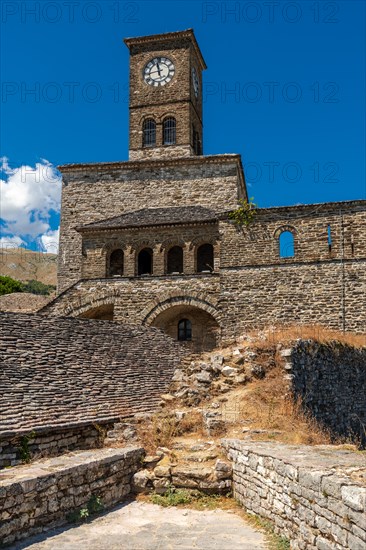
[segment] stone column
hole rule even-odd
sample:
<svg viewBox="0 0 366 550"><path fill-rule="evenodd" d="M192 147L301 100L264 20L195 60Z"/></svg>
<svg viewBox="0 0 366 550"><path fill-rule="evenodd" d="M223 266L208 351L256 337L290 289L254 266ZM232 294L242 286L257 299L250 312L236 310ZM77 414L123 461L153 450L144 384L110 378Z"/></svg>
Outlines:
<svg viewBox="0 0 366 550"><path fill-rule="evenodd" d="M161 244L156 244L153 248L153 275L161 276L165 274L165 248L162 247Z"/></svg>
<svg viewBox="0 0 366 550"><path fill-rule="evenodd" d="M217 242L213 245L214 257L214 272L218 272L220 267L220 244L221 243Z"/></svg>
<svg viewBox="0 0 366 550"><path fill-rule="evenodd" d="M187 242L186 245L183 250L184 275L185 274L191 274L195 273L195 247L191 242Z"/></svg>
<svg viewBox="0 0 366 550"><path fill-rule="evenodd" d="M124 250L124 276L129 277L134 277L135 275L136 252L131 246L127 246Z"/></svg>

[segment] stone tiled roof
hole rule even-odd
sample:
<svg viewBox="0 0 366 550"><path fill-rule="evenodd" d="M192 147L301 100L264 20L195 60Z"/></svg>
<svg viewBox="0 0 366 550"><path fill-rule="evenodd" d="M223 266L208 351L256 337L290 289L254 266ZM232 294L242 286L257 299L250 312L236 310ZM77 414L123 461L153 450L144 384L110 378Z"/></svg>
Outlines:
<svg viewBox="0 0 366 550"><path fill-rule="evenodd" d="M6 434L27 430L40 430L91 422L101 422L108 418L122 418L130 416L137 412L153 411L160 400L160 395L166 391L179 360L180 349L174 341L157 329L148 327L124 325L106 321L60 317L49 317L33 314L0 313L0 367L1 371L0 394L0 441Z"/></svg>
<svg viewBox="0 0 366 550"><path fill-rule="evenodd" d="M200 206L184 206L182 207L158 208L147 208L131 212L115 217L77 227L77 231L84 231L104 229L128 228L135 227L148 226L186 224L204 222L213 222L217 220L217 216L214 211Z"/></svg>

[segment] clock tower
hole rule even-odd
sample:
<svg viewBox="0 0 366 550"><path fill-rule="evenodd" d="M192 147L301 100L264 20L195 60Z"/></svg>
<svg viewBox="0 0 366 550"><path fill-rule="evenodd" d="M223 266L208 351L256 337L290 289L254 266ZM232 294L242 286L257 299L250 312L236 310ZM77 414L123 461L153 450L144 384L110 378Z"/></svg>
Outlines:
<svg viewBox="0 0 366 550"><path fill-rule="evenodd" d="M202 89L202 72L206 66L192 29L184 31L134 38L129 38L124 40L130 52L130 91L129 108L130 112L129 133L129 160L137 160L193 156L203 154Z"/></svg>

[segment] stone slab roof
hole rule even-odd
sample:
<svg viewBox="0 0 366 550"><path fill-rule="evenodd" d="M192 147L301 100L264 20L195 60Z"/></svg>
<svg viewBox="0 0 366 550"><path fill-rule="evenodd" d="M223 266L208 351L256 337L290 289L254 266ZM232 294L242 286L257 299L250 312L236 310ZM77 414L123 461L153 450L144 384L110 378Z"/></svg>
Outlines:
<svg viewBox="0 0 366 550"><path fill-rule="evenodd" d="M0 313L0 439L12 434L32 430L38 431L95 422L100 422L113 418L126 418L135 413L155 410L161 394L165 392L179 360L180 351L177 343L156 328L123 325L108 321L45 316L33 314Z"/></svg>
<svg viewBox="0 0 366 550"><path fill-rule="evenodd" d="M206 222L215 222L218 218L214 211L200 206L184 206L182 207L156 208L148 208L126 213L119 216L77 227L76 229L81 232L86 231L122 228L128 228L146 226L173 225L179 225Z"/></svg>

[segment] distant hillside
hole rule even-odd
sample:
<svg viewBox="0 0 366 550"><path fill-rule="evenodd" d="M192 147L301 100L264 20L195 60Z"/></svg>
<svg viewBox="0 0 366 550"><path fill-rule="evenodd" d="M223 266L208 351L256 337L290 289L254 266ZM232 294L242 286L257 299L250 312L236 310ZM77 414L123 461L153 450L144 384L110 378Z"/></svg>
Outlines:
<svg viewBox="0 0 366 550"><path fill-rule="evenodd" d="M20 248L16 249L12 249L0 248L0 275L5 275L24 282L31 280L37 280L47 284L56 285L57 281L57 255L44 253L34 252Z"/></svg>
<svg viewBox="0 0 366 550"><path fill-rule="evenodd" d="M49 301L54 297L54 295L46 296L41 296L29 293L23 292L25 293L14 293L0 296L0 311L20 312L27 313L33 313L37 311L42 307Z"/></svg>

